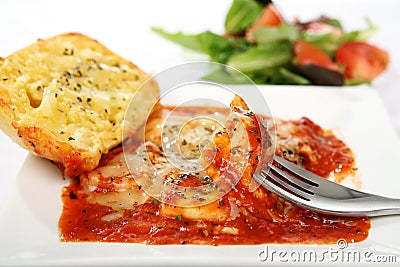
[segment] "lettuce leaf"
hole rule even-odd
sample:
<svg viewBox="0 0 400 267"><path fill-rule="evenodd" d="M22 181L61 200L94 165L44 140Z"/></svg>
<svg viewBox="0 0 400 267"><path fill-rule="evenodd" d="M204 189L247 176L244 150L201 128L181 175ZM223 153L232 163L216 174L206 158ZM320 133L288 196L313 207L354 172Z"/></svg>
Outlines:
<svg viewBox="0 0 400 267"><path fill-rule="evenodd" d="M367 27L365 29L354 31L352 31L348 33L344 36L344 41L367 41L372 38L373 34L374 36L378 30L378 27L373 24L370 20L371 19L366 18Z"/></svg>
<svg viewBox="0 0 400 267"><path fill-rule="evenodd" d="M265 5L263 5L254 0L234 0L226 16L225 21L225 29L228 34L235 34L244 32L257 18L261 13Z"/></svg>
<svg viewBox="0 0 400 267"><path fill-rule="evenodd" d="M294 41L299 38L299 33L297 29L293 26L286 23L282 23L281 25L274 27L261 27L255 31L253 35L256 43L261 44L267 44L273 42L288 40L293 42Z"/></svg>
<svg viewBox="0 0 400 267"><path fill-rule="evenodd" d="M189 49L209 55L211 60L217 62L222 63L226 63L230 57L234 54L242 52L247 50L250 46L249 42L242 38L236 38L225 36L218 35L209 31L198 34L193 35L185 34L181 32L173 33L169 33L159 28L151 28L154 32L169 40Z"/></svg>
<svg viewBox="0 0 400 267"><path fill-rule="evenodd" d="M293 57L293 50L291 42L276 42L263 45L253 46L245 52L238 54L232 55L228 60L227 64L247 74L251 72L284 65L289 63Z"/></svg>

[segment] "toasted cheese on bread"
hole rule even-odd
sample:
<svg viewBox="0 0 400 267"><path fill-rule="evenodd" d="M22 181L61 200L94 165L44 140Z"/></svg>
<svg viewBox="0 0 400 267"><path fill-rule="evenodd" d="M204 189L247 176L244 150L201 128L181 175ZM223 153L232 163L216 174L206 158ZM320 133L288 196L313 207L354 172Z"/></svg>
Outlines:
<svg viewBox="0 0 400 267"><path fill-rule="evenodd" d="M17 143L35 154L51 160L61 166L66 176L75 176L85 171L90 171L97 166L101 156L122 142L124 116L131 99L135 94L135 101L141 103L141 107L130 109L134 127L139 127L144 121L148 112L159 95L159 88L153 80L146 83L146 90L137 90L150 76L130 62L119 56L95 40L78 33L66 33L47 39L41 40L4 58L0 58L0 128Z"/></svg>

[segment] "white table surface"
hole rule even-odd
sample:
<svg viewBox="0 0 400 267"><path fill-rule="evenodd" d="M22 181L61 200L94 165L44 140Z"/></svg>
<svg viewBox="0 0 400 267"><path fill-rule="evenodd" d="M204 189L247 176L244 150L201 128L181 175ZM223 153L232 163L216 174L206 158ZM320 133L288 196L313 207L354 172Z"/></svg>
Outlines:
<svg viewBox="0 0 400 267"><path fill-rule="evenodd" d="M80 32L98 40L117 53L130 60L146 71L151 72L161 71L168 67L183 63L187 60L186 52L176 45L162 39L150 31L150 26L160 26L171 31L182 30L189 33L195 33L205 30L211 30L222 33L224 17L230 5L231 0L205 1L121 1L117 0L111 1L50 1L0 1L0 57L4 57L11 53L32 43L38 38L45 38L65 32ZM400 53L398 49L400 45L400 17L398 13L400 9L400 1L392 0L379 1L345 0L322 1L314 0L293 1L289 0L274 0L287 18L292 19L295 15L303 19L316 17L321 14L331 15L341 19L346 29L356 29L365 25L364 20L367 16L381 28L372 41L387 50L391 56L391 64L386 73L378 78L372 85L379 93L384 100L388 113L400 137L400 87ZM0 204L5 197L28 153L19 147L0 131Z"/></svg>

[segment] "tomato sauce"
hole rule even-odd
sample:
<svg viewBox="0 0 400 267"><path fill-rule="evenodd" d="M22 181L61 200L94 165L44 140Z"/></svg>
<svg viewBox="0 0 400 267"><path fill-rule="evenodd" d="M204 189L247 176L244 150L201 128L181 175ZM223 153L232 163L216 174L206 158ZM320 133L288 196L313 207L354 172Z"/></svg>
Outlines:
<svg viewBox="0 0 400 267"><path fill-rule="evenodd" d="M80 183L79 179L74 179L71 184L62 190L62 199L64 204L63 212L59 221L60 240L70 242L121 242L155 244L203 244L216 245L282 243L307 244L329 244L336 243L338 239L343 238L350 242L358 242L366 239L370 228L370 222L368 218L341 217L317 213L291 204L260 186L257 193L250 192L247 183L239 182L234 189L218 200L214 209L231 210L231 217L225 221L202 220L194 220L188 219L181 215L173 216L163 216L160 211L164 204L155 199L150 198L143 204L137 206L133 209L116 211L109 207L98 204L89 203ZM303 155L304 159L303 163L306 168L326 177L332 172L350 171L354 164L354 158L345 144L334 136L325 132L309 119L303 118L294 122L299 126L293 135L299 137L319 155L317 162L306 159L308 155ZM258 159L257 154L260 148L259 129L249 122L256 120L254 114L250 114L244 121L248 131L250 143L254 152L250 159L250 163L241 181L250 180ZM217 157L213 167L221 166L221 157ZM103 220L111 214L118 214L113 220ZM238 213L232 212L237 208L234 203L240 203Z"/></svg>

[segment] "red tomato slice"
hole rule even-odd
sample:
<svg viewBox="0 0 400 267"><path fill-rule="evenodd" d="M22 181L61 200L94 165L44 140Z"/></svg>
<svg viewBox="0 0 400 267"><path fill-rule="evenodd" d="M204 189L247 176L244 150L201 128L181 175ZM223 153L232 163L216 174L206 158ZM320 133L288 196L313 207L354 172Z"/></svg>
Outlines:
<svg viewBox="0 0 400 267"><path fill-rule="evenodd" d="M371 81L380 74L386 69L389 63L389 56L387 52L377 47L371 45L364 42L356 41L352 41L342 44L336 53L336 62L344 66L345 67L344 74L347 79L353 79L370 82Z"/></svg>
<svg viewBox="0 0 400 267"><path fill-rule="evenodd" d="M294 53L296 57L297 61L299 65L313 64L319 66L335 71L338 71L338 65L333 62L329 56L316 46L308 42L300 40L296 40L294 44Z"/></svg>
<svg viewBox="0 0 400 267"><path fill-rule="evenodd" d="M280 25L284 20L272 3L269 3L264 9L260 15L251 26L247 29L246 34L246 38L250 41L254 41L253 34L258 28L263 27L272 27Z"/></svg>

